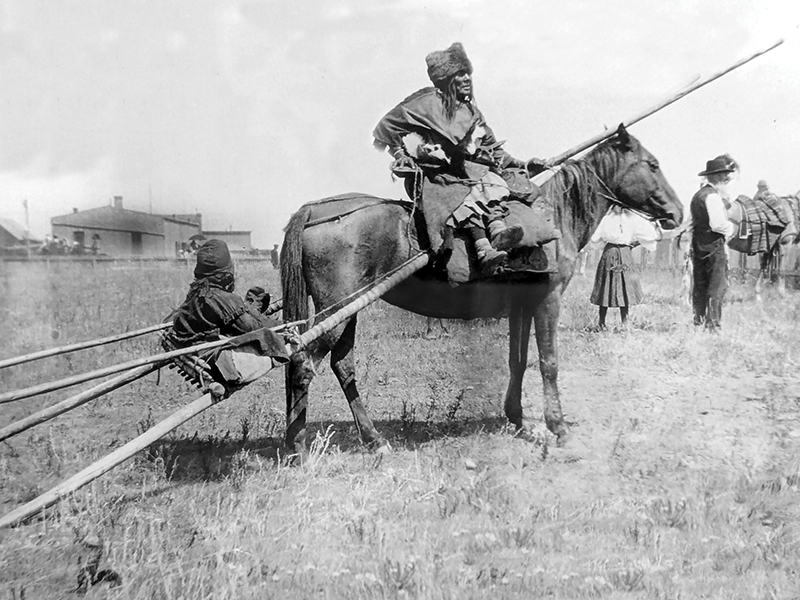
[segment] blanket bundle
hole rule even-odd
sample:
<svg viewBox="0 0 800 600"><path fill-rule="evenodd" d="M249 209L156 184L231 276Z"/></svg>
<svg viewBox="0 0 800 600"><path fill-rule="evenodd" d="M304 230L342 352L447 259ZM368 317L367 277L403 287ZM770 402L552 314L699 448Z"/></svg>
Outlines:
<svg viewBox="0 0 800 600"><path fill-rule="evenodd" d="M743 218L738 231L730 241L729 246L733 249L753 255L771 250L779 241L784 230L790 222L792 216L787 209L787 205L775 194L766 194L753 200L746 196L740 196L735 200L741 205Z"/></svg>

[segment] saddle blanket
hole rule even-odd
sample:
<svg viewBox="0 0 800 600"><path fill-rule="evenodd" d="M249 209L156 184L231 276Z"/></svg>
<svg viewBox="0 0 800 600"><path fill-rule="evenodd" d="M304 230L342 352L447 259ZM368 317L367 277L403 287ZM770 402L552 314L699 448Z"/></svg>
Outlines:
<svg viewBox="0 0 800 600"><path fill-rule="evenodd" d="M746 196L739 196L735 201L741 205L743 219L740 224L738 230L728 244L732 249L749 254L763 253L772 249L779 241L784 230L791 221L791 216L787 204L774 194L767 194L759 198L751 199Z"/></svg>

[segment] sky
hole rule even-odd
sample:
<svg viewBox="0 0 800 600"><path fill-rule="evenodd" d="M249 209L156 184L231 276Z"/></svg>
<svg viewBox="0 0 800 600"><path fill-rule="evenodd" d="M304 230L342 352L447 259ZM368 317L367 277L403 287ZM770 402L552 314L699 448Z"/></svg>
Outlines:
<svg viewBox="0 0 800 600"><path fill-rule="evenodd" d="M404 197L401 183L391 180L388 155L372 149L372 130L380 118L407 95L428 84L424 56L460 40L474 65L475 100L507 151L520 158L555 156L661 102L699 77L708 77L782 39L785 43L629 128L660 161L666 177L686 204L696 190L706 161L727 151L742 165L731 192L754 195L758 179L766 179L779 195L800 192L800 3L795 0L659 1L599 0L519 0L215 0L0 0L0 217L12 218L42 238L53 216L110 204L112 196L122 196L125 208L163 214L202 212L206 229L252 230L253 244L264 249L282 241L282 230L292 213L308 201L354 190L394 198Z"/></svg>

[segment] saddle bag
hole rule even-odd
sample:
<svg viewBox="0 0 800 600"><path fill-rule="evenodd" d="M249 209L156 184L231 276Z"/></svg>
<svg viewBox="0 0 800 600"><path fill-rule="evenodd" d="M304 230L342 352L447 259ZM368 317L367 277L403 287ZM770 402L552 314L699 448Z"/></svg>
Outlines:
<svg viewBox="0 0 800 600"><path fill-rule="evenodd" d="M752 237L752 231L747 222L744 220L739 223L737 230L732 238L728 242L728 246L734 250L743 253L751 253Z"/></svg>

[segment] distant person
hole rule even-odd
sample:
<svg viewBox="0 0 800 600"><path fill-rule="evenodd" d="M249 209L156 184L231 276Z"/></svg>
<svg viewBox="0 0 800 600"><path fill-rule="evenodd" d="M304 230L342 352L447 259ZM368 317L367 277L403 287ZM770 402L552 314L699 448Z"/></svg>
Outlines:
<svg viewBox="0 0 800 600"><path fill-rule="evenodd" d="M278 246L276 243L270 253L271 263L274 269L279 269L279 258L280 258Z"/></svg>
<svg viewBox="0 0 800 600"><path fill-rule="evenodd" d="M691 232L691 244L693 279L692 298L694 317L693 321L696 326L704 325L707 330L715 332L721 327L722 307L728 284L727 279L728 260L725 242L735 234L735 227L728 217L727 211L731 206L727 187L738 167L736 161L726 153L708 161L705 169L697 175L706 178L700 188L694 195L690 203L690 221L688 228Z"/></svg>
<svg viewBox="0 0 800 600"><path fill-rule="evenodd" d="M197 249L197 262L194 272L195 278L183 303L172 316L173 328L167 340L177 347L184 347L224 337L232 337L258 331L252 341L252 348L248 351L238 347L232 352L222 352L217 355L214 365L226 383L237 385L248 383L266 373L276 364L288 362L288 355L282 339L268 328L276 326L278 322L262 314L266 308L263 304L257 308L234 293L235 283L234 267L227 245L223 241L211 239ZM273 359L264 361L265 356Z"/></svg>
<svg viewBox="0 0 800 600"><path fill-rule="evenodd" d="M96 233L92 235L92 243L90 248L92 255L97 255L99 251L99 247L98 242L101 238L99 234Z"/></svg>
<svg viewBox="0 0 800 600"><path fill-rule="evenodd" d="M606 320L608 308L619 308L621 327L626 328L628 324L629 307L641 303L643 295L637 270L633 263L632 248L641 245L652 252L663 235L657 225L615 204L609 210L600 223L590 241L595 244L605 243L603 252L598 262L593 289L589 301L599 307L599 315L598 330L607 330Z"/></svg>
<svg viewBox="0 0 800 600"><path fill-rule="evenodd" d="M767 195L771 193L769 189L768 183L763 179L758 181L757 186L757 191L752 200L763 200Z"/></svg>

